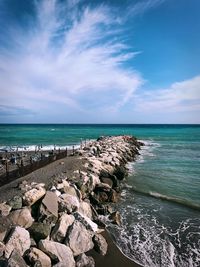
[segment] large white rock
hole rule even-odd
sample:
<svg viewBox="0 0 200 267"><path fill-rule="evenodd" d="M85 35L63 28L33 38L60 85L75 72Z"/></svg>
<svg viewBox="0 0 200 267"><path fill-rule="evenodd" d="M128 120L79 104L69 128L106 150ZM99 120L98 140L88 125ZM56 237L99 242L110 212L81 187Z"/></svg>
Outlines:
<svg viewBox="0 0 200 267"><path fill-rule="evenodd" d="M28 191L24 194L23 200L25 205L30 206L32 205L45 195L46 191L45 188L41 187L36 187L38 188L34 188Z"/></svg>
<svg viewBox="0 0 200 267"><path fill-rule="evenodd" d="M51 260L45 253L38 249L34 247L32 247L29 252L27 256L29 260L32 264L36 264L33 266L39 266L37 265L44 267L51 267Z"/></svg>
<svg viewBox="0 0 200 267"><path fill-rule="evenodd" d="M79 221L75 221L70 230L68 234L68 239L67 237L66 243L70 245L69 246L73 252L74 256L76 256L83 253L88 251L92 249L94 245L92 241L93 234L91 230L87 230L85 226L80 222Z"/></svg>
<svg viewBox="0 0 200 267"><path fill-rule="evenodd" d="M57 261L59 262L57 266L61 266L63 265L61 264L66 264L62 266L75 267L75 263L72 251L71 250L69 247L63 244L61 244L57 242L46 240L40 240L39 244L39 248L51 258L52 260Z"/></svg>
<svg viewBox="0 0 200 267"><path fill-rule="evenodd" d="M52 232L51 237L54 241L61 242L63 242L65 238L67 231L70 225L72 225L75 219L73 215L63 214L58 221L55 226Z"/></svg>
<svg viewBox="0 0 200 267"><path fill-rule="evenodd" d="M25 228L28 228L33 224L34 220L32 217L31 213L29 208L25 207L25 208L18 210L16 210L10 213L8 217L11 221L13 225L17 225Z"/></svg>
<svg viewBox="0 0 200 267"><path fill-rule="evenodd" d="M8 259L14 249L22 256L23 255L25 251L29 249L31 244L30 236L29 232L25 229L19 226L18 226L14 228L9 235L6 243L5 244L5 257Z"/></svg>

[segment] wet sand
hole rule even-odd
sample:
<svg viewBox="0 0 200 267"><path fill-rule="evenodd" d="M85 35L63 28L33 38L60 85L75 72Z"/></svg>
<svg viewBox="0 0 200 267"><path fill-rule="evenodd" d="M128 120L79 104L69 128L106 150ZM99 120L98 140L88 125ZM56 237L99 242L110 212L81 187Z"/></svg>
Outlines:
<svg viewBox="0 0 200 267"><path fill-rule="evenodd" d="M124 256L120 250L115 244L112 239L111 235L105 230L102 234L105 238L107 240L108 246L108 251L106 255L104 256L102 256L99 254L94 250L93 250L86 254L89 255L93 257L95 261L95 267L142 267L142 266L135 263L131 260L125 256Z"/></svg>

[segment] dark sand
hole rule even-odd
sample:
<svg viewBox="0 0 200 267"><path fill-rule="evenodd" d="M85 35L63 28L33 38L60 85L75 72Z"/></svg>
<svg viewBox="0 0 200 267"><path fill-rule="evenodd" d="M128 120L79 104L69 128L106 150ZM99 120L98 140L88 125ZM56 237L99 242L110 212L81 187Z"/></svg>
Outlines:
<svg viewBox="0 0 200 267"><path fill-rule="evenodd" d="M56 161L23 177L19 178L16 180L4 186L0 187L0 202L7 201L16 195L20 195L23 193L18 189L18 185L25 180L29 183L34 182L41 183L45 183L46 187L47 188L52 185L53 181L58 177L68 176L66 177L70 178L74 170L84 170L84 160L79 158L80 157L73 156L67 157ZM106 256L102 256L97 253L93 250L88 254L94 257L96 263L95 267L142 267L135 263L122 254L118 247L114 243L109 233L106 230L103 234L106 239L108 243L108 251Z"/></svg>
<svg viewBox="0 0 200 267"><path fill-rule="evenodd" d="M90 251L87 255L92 256L95 260L95 267L142 267L142 266L135 263L131 260L125 256L124 256L120 250L115 244L112 239L110 234L109 234L106 229L102 234L105 238L107 240L108 246L108 251L106 255L104 256L102 256L99 254L94 250Z"/></svg>

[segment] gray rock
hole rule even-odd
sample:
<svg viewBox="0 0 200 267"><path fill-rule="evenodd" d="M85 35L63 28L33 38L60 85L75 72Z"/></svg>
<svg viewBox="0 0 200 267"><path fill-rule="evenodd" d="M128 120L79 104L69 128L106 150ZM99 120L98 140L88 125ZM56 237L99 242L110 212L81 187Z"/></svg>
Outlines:
<svg viewBox="0 0 200 267"><path fill-rule="evenodd" d="M92 249L94 245L92 241L92 238L94 234L92 231L86 229L86 228L81 222L77 221L75 221L72 226L69 230L67 240L65 241L69 246L72 250L75 257L76 256L83 253L88 251Z"/></svg>
<svg viewBox="0 0 200 267"><path fill-rule="evenodd" d="M72 251L71 250L69 247L63 244L60 244L60 243L47 240L40 240L39 244L39 248L50 257L53 261L57 261L58 263L54 266L61 267L63 263L64 264L63 267L65 266L70 267L75 267L75 263Z"/></svg>
<svg viewBox="0 0 200 267"><path fill-rule="evenodd" d="M59 220L55 226L52 232L51 237L54 241L61 242L63 242L65 238L68 228L72 225L75 219L73 215L63 214L60 218Z"/></svg>
<svg viewBox="0 0 200 267"><path fill-rule="evenodd" d="M27 264L26 263L18 251L14 249L11 254L10 258L9 258L7 263L6 266L7 267L27 267Z"/></svg>
<svg viewBox="0 0 200 267"><path fill-rule="evenodd" d="M93 238L94 248L98 253L104 256L106 255L108 247L108 245L104 237L100 234L95 234Z"/></svg>
<svg viewBox="0 0 200 267"><path fill-rule="evenodd" d="M43 239L47 238L50 234L51 230L51 226L47 224L38 222L34 222L36 223L33 223L31 227L30 226L29 231L34 240L37 242L42 239Z"/></svg>
<svg viewBox="0 0 200 267"><path fill-rule="evenodd" d="M56 222L58 217L58 198L55 192L49 191L48 190L44 198L43 199L39 209L39 218L38 220L44 223L55 225Z"/></svg>
<svg viewBox="0 0 200 267"><path fill-rule="evenodd" d="M90 256L86 256L83 252L83 254L79 255L76 260L76 267L95 267L95 263L94 259Z"/></svg>
<svg viewBox="0 0 200 267"><path fill-rule="evenodd" d="M34 220L31 215L30 209L26 207L25 208L17 210L11 212L8 217L11 221L13 225L18 225L25 228L28 228L33 224Z"/></svg>
<svg viewBox="0 0 200 267"><path fill-rule="evenodd" d="M58 200L57 196L54 192L48 191L47 191L45 196L42 201L42 204L45 206L49 213L53 214L54 216L58 217Z"/></svg>
<svg viewBox="0 0 200 267"><path fill-rule="evenodd" d="M30 240L30 236L29 232L25 229L19 226L13 228L9 234L9 235L5 244L5 257L8 258L9 258L11 254L14 249L22 256L23 256L24 252L30 248L31 241Z"/></svg>
<svg viewBox="0 0 200 267"><path fill-rule="evenodd" d="M2 203L0 203L0 215L4 216L8 216L12 208L12 207L7 204L4 202Z"/></svg>
<svg viewBox="0 0 200 267"><path fill-rule="evenodd" d="M16 195L17 196L14 196L11 200L6 203L11 206L13 210L20 209L22 208L22 198L21 197Z"/></svg>
<svg viewBox="0 0 200 267"><path fill-rule="evenodd" d="M40 250L36 248L31 248L27 254L27 257L32 265L33 264L35 265L33 266L49 267L51 267L51 260L45 253Z"/></svg>

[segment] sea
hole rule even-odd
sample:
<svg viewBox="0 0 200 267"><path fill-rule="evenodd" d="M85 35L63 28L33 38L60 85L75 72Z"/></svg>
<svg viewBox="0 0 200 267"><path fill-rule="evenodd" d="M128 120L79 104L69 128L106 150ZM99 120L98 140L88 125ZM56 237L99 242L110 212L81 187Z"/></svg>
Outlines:
<svg viewBox="0 0 200 267"><path fill-rule="evenodd" d="M117 135L133 135L146 144L142 148L135 162L128 163L129 175L122 183L122 194L120 202L115 205L115 208L120 211L122 218L122 226L114 226L109 224L108 228L120 250L128 257L143 266L152 267L200 267L200 125L117 125L106 125L46 124L42 125L32 124L0 124L0 151L8 150L13 152L17 149L34 150L39 144L44 149L50 149L54 146L64 148L67 146L77 145L88 140L95 139L100 136Z"/></svg>

